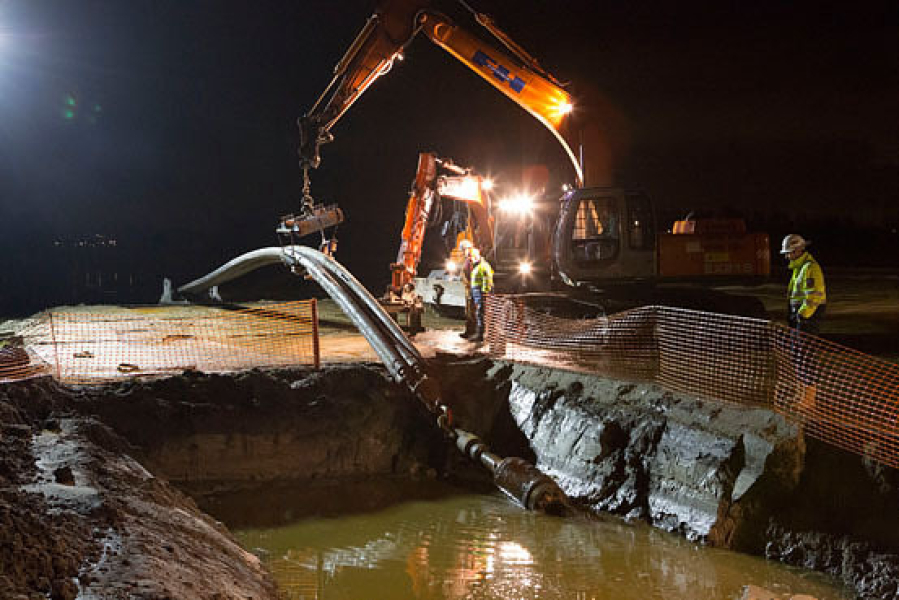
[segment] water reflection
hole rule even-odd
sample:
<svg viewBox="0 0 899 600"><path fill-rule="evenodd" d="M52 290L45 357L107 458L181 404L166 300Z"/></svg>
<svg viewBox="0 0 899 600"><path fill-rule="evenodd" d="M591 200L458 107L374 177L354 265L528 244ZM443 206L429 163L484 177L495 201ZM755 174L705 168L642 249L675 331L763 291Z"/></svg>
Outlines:
<svg viewBox="0 0 899 600"><path fill-rule="evenodd" d="M743 585L754 584L784 595L806 593L822 600L844 599L854 597L820 574L797 571L752 557L700 547L649 528L610 521L563 519L523 512L498 494L455 496L434 501L408 502L375 512L335 518L310 518L280 528L239 531L237 535L244 546L261 554L280 584L286 599L344 599L518 599L643 600L651 598L705 600L739 599Z"/></svg>

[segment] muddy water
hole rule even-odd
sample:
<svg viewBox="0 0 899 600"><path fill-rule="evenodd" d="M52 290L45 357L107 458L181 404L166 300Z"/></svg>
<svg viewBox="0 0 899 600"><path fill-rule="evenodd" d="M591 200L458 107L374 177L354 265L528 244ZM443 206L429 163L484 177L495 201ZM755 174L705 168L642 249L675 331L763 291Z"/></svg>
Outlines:
<svg viewBox="0 0 899 600"><path fill-rule="evenodd" d="M855 596L824 575L792 569L757 558L698 546L671 535L614 520L562 519L522 511L498 493L485 495L455 493L434 499L403 502L375 510L337 516L300 518L275 527L241 529L235 532L242 545L262 556L288 599L512 599L643 600L653 598L703 600L740 599L742 586L753 583L786 597L803 592L821 600L849 599Z"/></svg>

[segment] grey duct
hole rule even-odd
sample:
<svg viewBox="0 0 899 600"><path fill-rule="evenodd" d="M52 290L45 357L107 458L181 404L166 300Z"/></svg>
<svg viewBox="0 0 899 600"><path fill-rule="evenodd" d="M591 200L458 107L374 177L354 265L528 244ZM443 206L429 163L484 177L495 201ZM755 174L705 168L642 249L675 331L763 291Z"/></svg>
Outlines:
<svg viewBox="0 0 899 600"><path fill-rule="evenodd" d="M439 387L426 373L422 356L393 320L364 287L336 261L310 248L302 246L290 246L283 249L275 247L265 248L241 255L207 275L177 288L180 293L198 293L236 278L262 266L283 262L293 269L299 266L306 270L341 308L368 341L397 382L406 384L432 412L441 412L438 423L448 436L454 440L459 450L490 470L497 486L524 507L534 510L559 513L568 509L567 498L553 480L525 461L516 457L502 458L490 452L488 447L473 434L449 425L449 413L441 402Z"/></svg>

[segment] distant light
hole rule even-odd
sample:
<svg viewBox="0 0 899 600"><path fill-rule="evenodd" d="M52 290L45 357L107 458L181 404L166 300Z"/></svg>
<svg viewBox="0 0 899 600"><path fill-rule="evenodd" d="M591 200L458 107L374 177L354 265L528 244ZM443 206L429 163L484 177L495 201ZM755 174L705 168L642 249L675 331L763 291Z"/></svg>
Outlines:
<svg viewBox="0 0 899 600"><path fill-rule="evenodd" d="M446 196L470 202L480 202L479 183L478 178L473 176L454 176L452 177L441 177L438 181L438 193L442 196Z"/></svg>
<svg viewBox="0 0 899 600"><path fill-rule="evenodd" d="M535 200L533 196L523 193L518 193L499 200L498 206L501 211L509 213L515 213L521 215L527 214L533 212Z"/></svg>
<svg viewBox="0 0 899 600"><path fill-rule="evenodd" d="M527 275L531 273L532 269L532 264L529 262L521 262L519 265L519 272L523 275Z"/></svg>
<svg viewBox="0 0 899 600"><path fill-rule="evenodd" d="M60 113L64 120L72 120L75 116L77 108L77 100L73 94L69 93L63 95L62 102L62 106Z"/></svg>
<svg viewBox="0 0 899 600"><path fill-rule="evenodd" d="M571 190L572 189L570 185L571 184L565 183L562 186L562 190L563 192L567 192Z"/></svg>
<svg viewBox="0 0 899 600"><path fill-rule="evenodd" d="M450 273L454 273L457 269L457 265L454 261L450 260L448 260L445 266L445 270Z"/></svg>
<svg viewBox="0 0 899 600"><path fill-rule="evenodd" d="M494 184L493 180L488 178L489 179L483 179L481 185L482 189L488 191L493 189L494 185Z"/></svg>

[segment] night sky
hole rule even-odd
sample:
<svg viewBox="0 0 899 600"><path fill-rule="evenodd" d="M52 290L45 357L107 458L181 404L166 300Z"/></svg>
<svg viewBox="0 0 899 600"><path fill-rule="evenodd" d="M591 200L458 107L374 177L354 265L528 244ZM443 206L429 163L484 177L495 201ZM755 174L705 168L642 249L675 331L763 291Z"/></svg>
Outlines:
<svg viewBox="0 0 899 600"><path fill-rule="evenodd" d="M0 0L0 228L5 261L22 265L55 240L105 234L140 252L141 261L183 282L244 251L275 243L277 217L297 209L301 180L296 158L296 118L312 105L329 80L332 69L375 6L370 1ZM648 191L661 211L684 213L692 209L738 212L757 222L799 227L838 222L890 229L899 225L899 7L895 2L545 2L472 0L559 78L600 89L616 114L616 177L619 184ZM371 286L379 289L388 279L387 264L394 259L405 201L419 151L432 150L514 185L522 165L549 163L559 182L568 179L560 150L539 124L423 37L408 50L407 59L370 90L334 129L337 141L323 148L323 164L313 175L313 195L320 201L341 203L349 220L341 229L339 258ZM456 4L447 0L438 6L483 38Z"/></svg>

